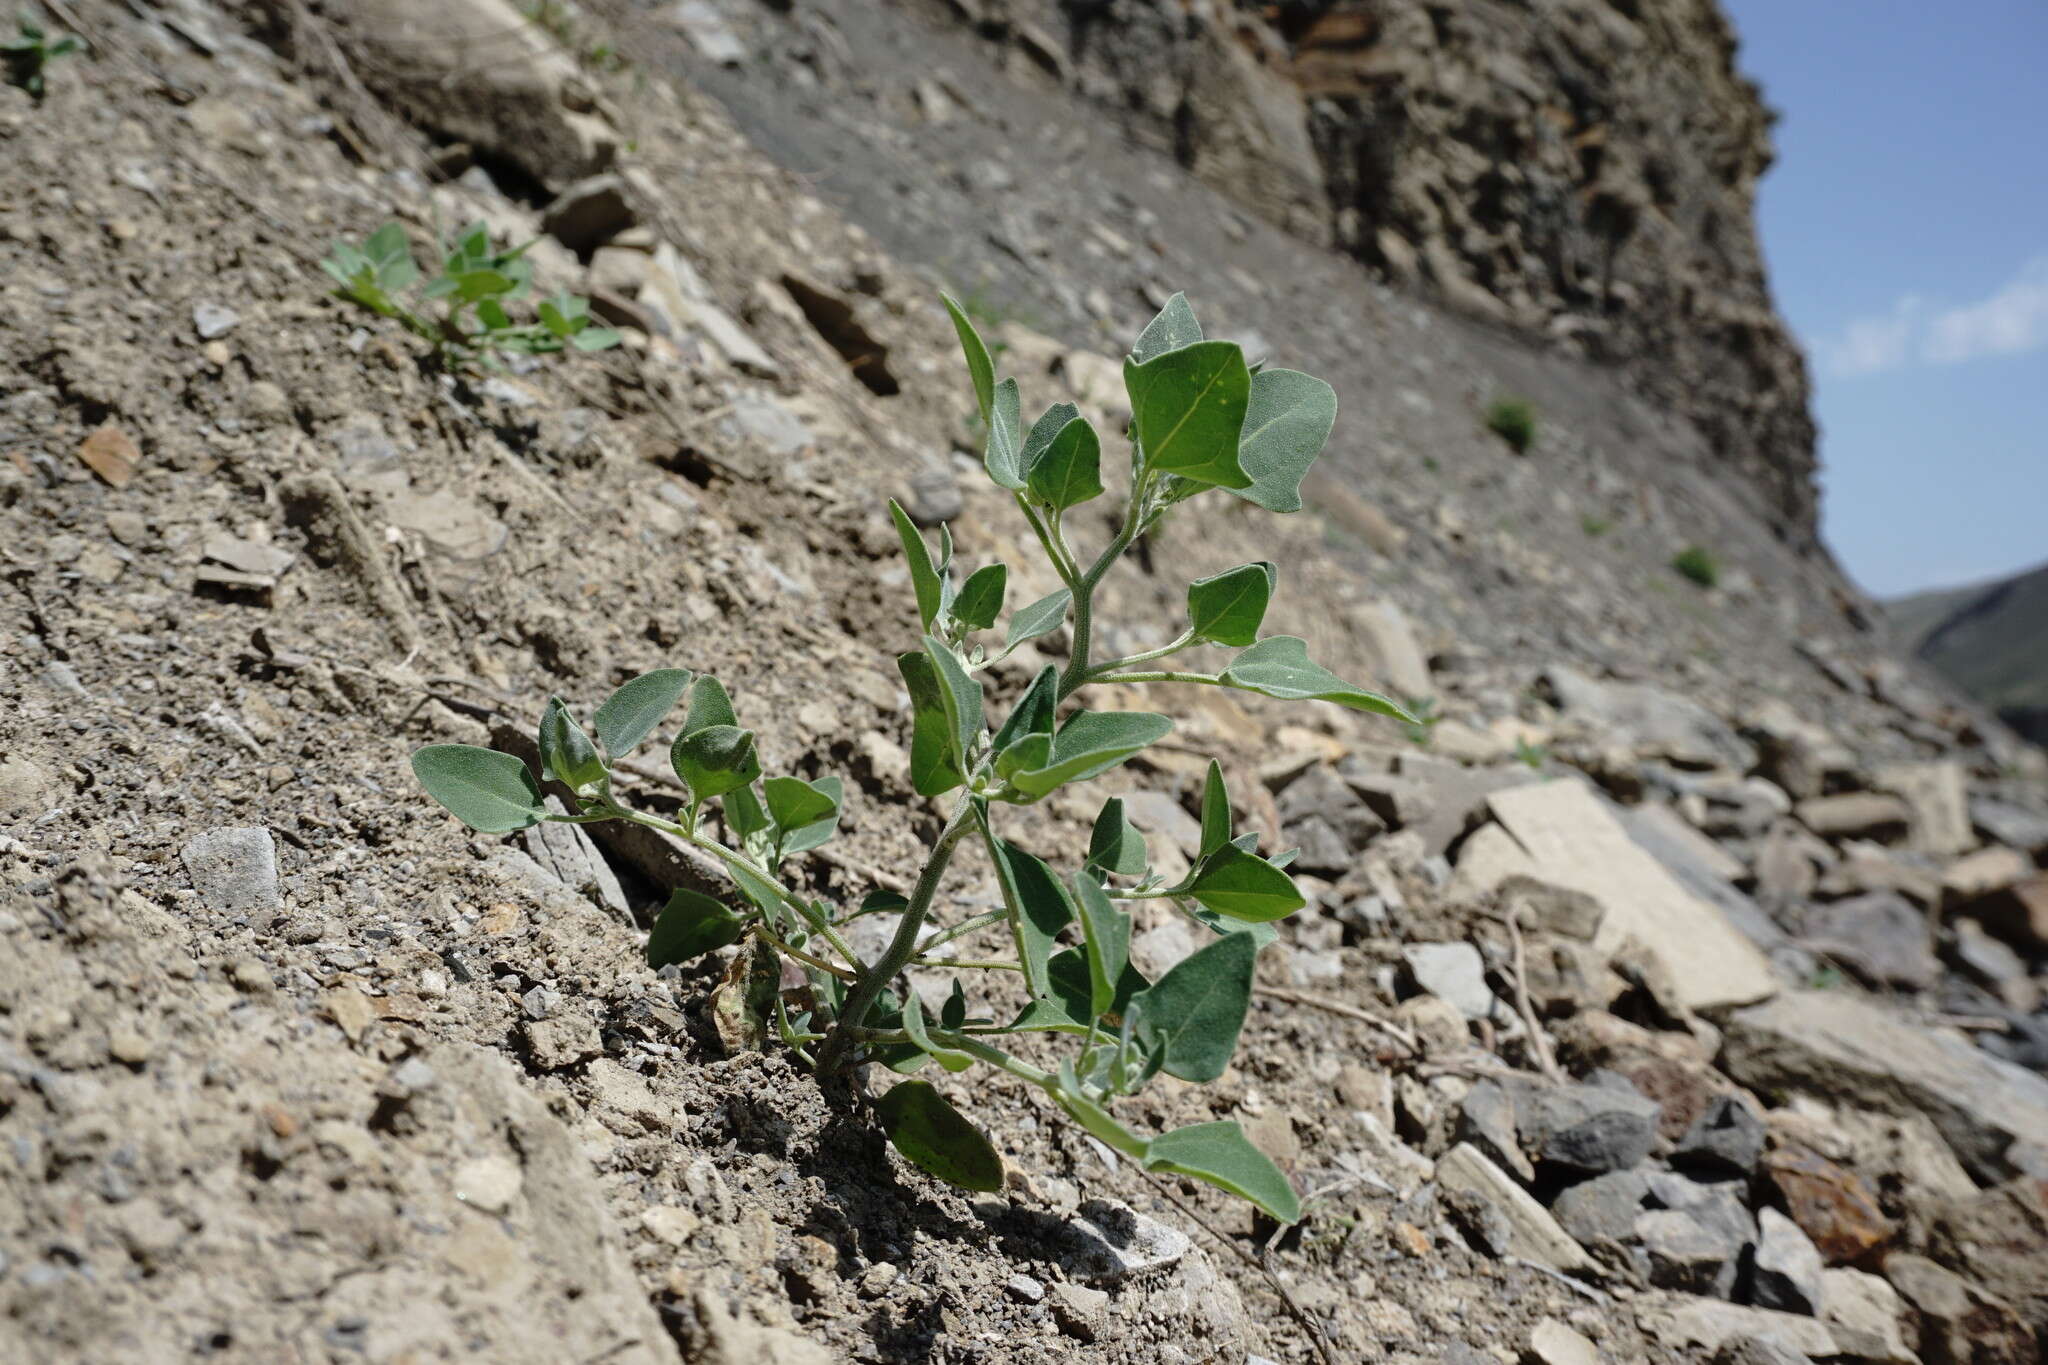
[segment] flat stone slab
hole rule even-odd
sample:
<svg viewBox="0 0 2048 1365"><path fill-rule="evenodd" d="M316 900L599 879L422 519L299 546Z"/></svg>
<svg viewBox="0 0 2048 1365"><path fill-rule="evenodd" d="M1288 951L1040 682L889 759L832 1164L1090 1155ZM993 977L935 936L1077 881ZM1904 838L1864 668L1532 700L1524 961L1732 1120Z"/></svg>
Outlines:
<svg viewBox="0 0 2048 1365"><path fill-rule="evenodd" d="M1863 998L1844 991L1800 991L1734 1014L1727 1022L1722 1066L1736 1081L1759 1090L1800 1091L1893 1114L1924 1113L1975 1178L1988 1185L2026 1173L2010 1151L2017 1143L2040 1142L2048 1132L2048 1079L1998 1059L1957 1038L1915 1024Z"/></svg>
<svg viewBox="0 0 2048 1365"><path fill-rule="evenodd" d="M1592 1263L1584 1250L1528 1192L1469 1143L1459 1143L1437 1162L1435 1174L1439 1183L1449 1189L1469 1191L1489 1201L1505 1215L1509 1224L1509 1254L1567 1273L1590 1268Z"/></svg>
<svg viewBox="0 0 2048 1365"><path fill-rule="evenodd" d="M1564 780L1493 793L1487 801L1496 819L1528 855L1534 876L1596 897L1607 911L1594 945L1610 952L1630 937L1641 943L1669 969L1686 1005L1699 1011L1753 1003L1770 997L1778 989L1768 959L1717 907L1686 889L1656 857L1636 842L1594 791L1578 780Z"/></svg>
<svg viewBox="0 0 2048 1365"><path fill-rule="evenodd" d="M1668 1347L1698 1351L1694 1359L1707 1360L1726 1342L1745 1336L1768 1340L1812 1359L1838 1355L1838 1345L1825 1325L1815 1318L1739 1305L1687 1294L1651 1293L1638 1297L1634 1306L1639 1326Z"/></svg>

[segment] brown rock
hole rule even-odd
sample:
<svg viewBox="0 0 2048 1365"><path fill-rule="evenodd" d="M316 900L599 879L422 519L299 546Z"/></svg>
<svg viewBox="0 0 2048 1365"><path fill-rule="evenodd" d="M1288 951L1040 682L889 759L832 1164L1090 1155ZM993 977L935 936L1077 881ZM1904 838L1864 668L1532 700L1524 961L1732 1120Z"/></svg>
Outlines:
<svg viewBox="0 0 2048 1365"><path fill-rule="evenodd" d="M1764 1165L1765 1177L1778 1192L1792 1218L1814 1244L1828 1265L1858 1264L1866 1261L1889 1241L1896 1230L1882 1212L1872 1191L1851 1171L1802 1146L1785 1146L1767 1153Z"/></svg>
<svg viewBox="0 0 2048 1365"><path fill-rule="evenodd" d="M125 488L134 478L142 459L140 449L118 426L107 424L90 433L77 450L78 458L106 483L116 489Z"/></svg>
<svg viewBox="0 0 2048 1365"><path fill-rule="evenodd" d="M1989 929L2025 951L2038 954L2048 949L2048 873L2035 875L1968 904L1968 911Z"/></svg>
<svg viewBox="0 0 2048 1365"><path fill-rule="evenodd" d="M2036 1365L2040 1356L2012 1307L1933 1261L1917 1255L1895 1254L1886 1260L1885 1275L1918 1318L1918 1348L1925 1365Z"/></svg>
<svg viewBox="0 0 2048 1365"><path fill-rule="evenodd" d="M2019 851L2001 846L1991 846L1972 853L1950 864L1941 875L1944 894L1951 903L1965 902L2003 890L2029 877L2033 871L2032 861Z"/></svg>
<svg viewBox="0 0 2048 1365"><path fill-rule="evenodd" d="M1946 1206L1936 1217L1929 1240L1929 1251L1937 1260L1963 1274L2007 1302L2039 1337L2048 1341L2048 1180L2025 1178L1997 1186L1964 1203Z"/></svg>

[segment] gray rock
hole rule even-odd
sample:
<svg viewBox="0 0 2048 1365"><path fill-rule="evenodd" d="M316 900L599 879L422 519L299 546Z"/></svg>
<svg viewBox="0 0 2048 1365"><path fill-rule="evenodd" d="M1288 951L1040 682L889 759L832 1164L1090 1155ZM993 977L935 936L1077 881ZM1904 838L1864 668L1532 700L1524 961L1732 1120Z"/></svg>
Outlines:
<svg viewBox="0 0 2048 1365"><path fill-rule="evenodd" d="M1069 1221L1069 1227L1080 1236L1076 1247L1063 1257L1062 1264L1069 1274L1098 1283L1112 1283L1134 1275L1163 1269L1181 1261L1194 1246L1190 1237L1180 1230L1114 1200L1097 1199L1086 1202Z"/></svg>
<svg viewBox="0 0 2048 1365"><path fill-rule="evenodd" d="M909 482L909 497L906 510L918 526L930 527L956 519L964 512L964 500L956 479L948 468L928 466L912 476Z"/></svg>
<svg viewBox="0 0 2048 1365"><path fill-rule="evenodd" d="M1499 884L1496 894L1504 911L1520 911L1522 927L1527 931L1551 934L1586 942L1596 938L1605 912L1596 898L1583 892L1553 885L1534 877L1518 874L1509 876Z"/></svg>
<svg viewBox="0 0 2048 1365"><path fill-rule="evenodd" d="M1540 1365L1601 1365L1602 1357L1592 1341L1563 1323L1546 1317L1532 1330L1529 1355Z"/></svg>
<svg viewBox="0 0 2048 1365"><path fill-rule="evenodd" d="M1682 822L1664 805L1647 805L1622 809L1617 816L1630 838L1657 859L1688 892L1713 905L1754 944L1768 952L1783 944L1787 936L1756 901L1732 884L1748 870L1712 842Z"/></svg>
<svg viewBox="0 0 2048 1365"><path fill-rule="evenodd" d="M1967 793L1968 779L1962 764L1953 758L1929 762L1890 764L1878 770L1873 786L1898 794L1911 810L1909 844L1916 850L1938 856L1954 856L1972 847L1975 840Z"/></svg>
<svg viewBox="0 0 2048 1365"><path fill-rule="evenodd" d="M792 455L812 445L815 439L801 419L774 398L754 391L735 396L728 425L735 434L755 441L773 455L782 456Z"/></svg>
<svg viewBox="0 0 2048 1365"><path fill-rule="evenodd" d="M1934 985L1941 968L1932 950L1925 916L1896 892L1878 891L1844 900L1813 906L1805 914L1802 927L1807 946L1840 962L1873 987L1900 986L1921 991Z"/></svg>
<svg viewBox="0 0 2048 1365"><path fill-rule="evenodd" d="M1715 1223L1695 1216L1692 1211L1680 1209L1653 1209L1638 1214L1632 1230L1649 1258L1651 1282L1659 1287L1721 1299L1731 1298L1737 1282L1744 1244Z"/></svg>
<svg viewBox="0 0 2048 1365"><path fill-rule="evenodd" d="M1567 1187L1551 1202L1550 1211L1567 1233L1585 1245L1605 1240L1621 1242L1633 1234L1635 1221L1648 1195L1649 1185L1646 1176L1639 1170L1623 1170L1606 1173Z"/></svg>
<svg viewBox="0 0 2048 1365"><path fill-rule="evenodd" d="M1777 1339L1769 1337L1742 1336L1726 1341L1712 1357L1709 1365L1806 1365L1808 1357Z"/></svg>
<svg viewBox="0 0 2048 1365"><path fill-rule="evenodd" d="M670 9L668 17L705 59L726 66L738 66L747 60L748 50L721 12L708 0L679 0Z"/></svg>
<svg viewBox="0 0 2048 1365"><path fill-rule="evenodd" d="M226 334L237 326L241 319L236 311L226 306L208 302L196 304L193 310L194 329L202 340L213 340Z"/></svg>
<svg viewBox="0 0 2048 1365"><path fill-rule="evenodd" d="M1918 1357L1908 1344L1901 1326L1907 1309L1895 1289L1882 1277L1845 1267L1825 1270L1821 1275L1822 1295L1821 1317L1846 1358L1875 1365L1918 1365Z"/></svg>
<svg viewBox="0 0 2048 1365"><path fill-rule="evenodd" d="M237 915L282 909L283 904L273 839L267 827L229 827L209 831L184 843L180 857L206 907L216 914Z"/></svg>
<svg viewBox="0 0 2048 1365"><path fill-rule="evenodd" d="M1279 794L1275 805L1289 838L1298 838L1295 829L1319 818L1334 832L1346 855L1335 865L1319 869L1340 874L1352 863L1348 853L1362 850L1373 837L1385 831L1385 823L1346 782L1327 766L1316 765L1291 782ZM1318 870L1303 862L1304 870Z"/></svg>
<svg viewBox="0 0 2048 1365"><path fill-rule="evenodd" d="M1814 833L1830 838L1869 838L1887 842L1903 837L1910 827L1911 811L1906 802L1895 795L1873 792L1854 792L1812 798L1799 802L1795 809L1800 821Z"/></svg>
<svg viewBox="0 0 2048 1365"><path fill-rule="evenodd" d="M1513 1100L1500 1085L1490 1080L1480 1080L1468 1093L1461 1107L1459 1133L1461 1140L1471 1142L1526 1182L1533 1182L1536 1174L1518 1145Z"/></svg>
<svg viewBox="0 0 2048 1365"><path fill-rule="evenodd" d="M565 188L543 212L541 228L570 249L586 256L637 222L637 215L626 194L625 180L617 175L601 175L587 178Z"/></svg>
<svg viewBox="0 0 2048 1365"><path fill-rule="evenodd" d="M1756 1306L1808 1315L1818 1315L1822 1302L1822 1259L1817 1249L1797 1224L1774 1208L1764 1207L1759 1214L1759 1235L1750 1269L1749 1297Z"/></svg>
<svg viewBox="0 0 2048 1365"><path fill-rule="evenodd" d="M1006 1292L1021 1302L1034 1304L1043 1300L1046 1290L1043 1282L1022 1273L1011 1276L1005 1284Z"/></svg>
<svg viewBox="0 0 2048 1365"><path fill-rule="evenodd" d="M1295 866L1302 872L1315 876L1341 877L1352 868L1355 858L1353 847L1327 820L1319 816L1310 816L1285 826L1286 839L1297 848Z"/></svg>
<svg viewBox="0 0 2048 1365"><path fill-rule="evenodd" d="M1617 1085L1590 1084L1548 1085L1520 1082L1513 1087L1520 1129L1525 1146L1542 1161L1590 1175L1628 1168L1641 1163L1656 1144L1661 1107L1622 1081Z"/></svg>
<svg viewBox="0 0 2048 1365"><path fill-rule="evenodd" d="M1436 694L1426 658L1400 606L1390 601L1379 601L1362 605L1353 615L1354 638L1364 653L1367 674L1392 695L1405 698L1424 698Z"/></svg>
<svg viewBox="0 0 2048 1365"><path fill-rule="evenodd" d="M1634 1304L1638 1324L1655 1339L1674 1350L1688 1352L1685 1359L1712 1359L1714 1352L1752 1338L1787 1355L1735 1356L1735 1360L1777 1365L1778 1361L1798 1362L1802 1357L1821 1358L1837 1355L1836 1343L1826 1328L1815 1319L1697 1297L1667 1294L1644 1294Z"/></svg>
<svg viewBox="0 0 2048 1365"><path fill-rule="evenodd" d="M1672 1164L1716 1174L1748 1175L1754 1172L1766 1138L1762 1119L1739 1097L1726 1095L1716 1098L1684 1134L1671 1156Z"/></svg>
<svg viewBox="0 0 2048 1365"><path fill-rule="evenodd" d="M1486 983L1484 964L1477 949L1468 943L1426 943L1405 946L1402 950L1408 973L1417 988L1452 1003L1467 1019L1505 1017L1505 1008Z"/></svg>
<svg viewBox="0 0 2048 1365"><path fill-rule="evenodd" d="M1528 1192L1469 1143L1456 1144L1436 1165L1437 1182L1446 1188L1473 1192L1492 1202L1509 1221L1509 1253L1567 1274L1591 1266L1583 1249Z"/></svg>
<svg viewBox="0 0 2048 1365"><path fill-rule="evenodd" d="M1789 993L1771 1002L1734 1013L1726 1023L1722 1063L1729 1076L1752 1089L1825 1096L1832 1103L1902 1114L1925 1113L1975 1178L1989 1185L2025 1173L2008 1158L2008 1149L2048 1131L2048 1079L1996 1059L1958 1039L1916 1025L1877 1005L1838 990Z"/></svg>
<svg viewBox="0 0 2048 1365"><path fill-rule="evenodd" d="M1902 1300L1915 1311L1919 1324L1919 1350L1924 1359L1944 1365L2017 1363L2037 1359L2033 1337L2010 1305L1931 1260L1915 1254L1895 1252L1885 1258L1885 1275Z"/></svg>
<svg viewBox="0 0 2048 1365"><path fill-rule="evenodd" d="M1756 750L1709 710L1686 697L1646 684L1598 681L1565 665L1552 665L1543 676L1566 716L1582 719L1603 733L1627 736L1641 750L1690 766L1725 767L1748 772L1756 763Z"/></svg>
<svg viewBox="0 0 2048 1365"><path fill-rule="evenodd" d="M2027 852L2037 852L2048 848L2048 816L1996 798L1978 797L1969 801L1969 815L1976 828L1991 841Z"/></svg>

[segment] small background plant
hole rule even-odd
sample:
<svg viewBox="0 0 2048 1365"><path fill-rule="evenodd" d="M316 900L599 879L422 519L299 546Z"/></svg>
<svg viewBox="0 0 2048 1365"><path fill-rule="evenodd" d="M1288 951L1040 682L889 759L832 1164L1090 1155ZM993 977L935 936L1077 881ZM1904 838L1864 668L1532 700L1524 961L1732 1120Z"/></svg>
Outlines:
<svg viewBox="0 0 2048 1365"><path fill-rule="evenodd" d="M1190 307L1177 294L1137 339L1124 369L1133 411L1131 477L1115 535L1089 558L1069 539L1065 514L1104 495L1099 435L1072 404L1057 404L1025 428L1015 379L997 380L994 358L967 315L948 298L986 434L985 471L1009 495L1064 586L1005 615L1008 566L991 562L966 572L943 525L933 546L894 501L889 508L908 563L920 643L897 659L912 711L910 782L921 797L950 797L948 813L907 896L878 888L852 904L830 905L799 890L784 865L834 837L844 796L838 777L764 776L754 737L717 679L670 668L629 681L596 709L587 733L559 698L548 701L537 736L541 775L572 794L573 814L550 814L534 775L519 757L466 745L432 745L414 754L413 769L429 793L476 830L507 833L546 821L628 820L684 840L715 858L736 884L736 905L690 890L675 891L655 922L646 951L655 968L741 945L710 1005L722 1036L747 1047L776 1038L825 1079L867 1060L900 1072L993 1066L1043 1090L1086 1133L1149 1170L1186 1175L1246 1198L1284 1224L1301 1216L1288 1178L1229 1120L1145 1136L1114 1111L1161 1072L1191 1084L1217 1080L1231 1059L1250 1003L1257 955L1304 899L1286 872L1292 851L1260 851L1256 832L1238 832L1220 764L1208 764L1195 866L1172 879L1150 867L1144 839L1117 797L1102 804L1085 851L1066 874L1005 835L999 814L1110 771L1171 732L1168 716L1079 705L1090 686L1175 682L1332 703L1419 724L1405 709L1312 663L1301 638L1259 635L1279 574L1272 562L1246 563L1187 585L1185 622L1165 646L1104 660L1094 653L1096 589L1127 550L1182 502L1220 489L1275 513L1300 509L1299 485L1330 434L1337 405L1329 385L1293 370L1249 368L1237 344L1206 340ZM928 1083L909 1079L883 1093L872 1109L900 1155L934 1176L973 1191L1001 1188L1004 1165L988 1138ZM673 821L628 808L614 797L612 766L687 701L668 756L689 800ZM1158 901L1183 912L1207 942L1154 981L1131 961L1132 903ZM984 847L998 884L1002 907L937 927L928 923L954 851L969 839ZM991 716L979 674L1064 624L1072 642L1065 666L1046 664L1005 717ZM960 974L936 1009L898 983L907 968L1006 973L1022 984L1026 1004L1003 1018L974 1003ZM849 922L876 913L897 917L887 949L864 960L847 943ZM1071 1052L1048 1068L1011 1051L1027 1034L1068 1038ZM1201 646L1229 651L1215 670L1161 666L1168 657ZM948 945L990 944L956 959Z"/></svg>
<svg viewBox="0 0 2048 1365"><path fill-rule="evenodd" d="M1503 397L1494 400L1488 407L1484 417L1485 425L1517 453L1525 453L1535 437L1536 415L1533 406L1525 399L1517 397Z"/></svg>
<svg viewBox="0 0 2048 1365"><path fill-rule="evenodd" d="M1702 547L1695 545L1686 548L1673 557L1670 565L1677 573L1703 588L1712 589L1718 584L1719 572L1717 560L1709 551Z"/></svg>
<svg viewBox="0 0 2048 1365"><path fill-rule="evenodd" d="M421 275L403 226L393 220L377 230L359 246L338 240L321 267L339 284L334 294L382 316L394 318L434 347L438 362L448 370L474 364L498 369L498 354L535 355L564 350L597 351L617 345L621 338L615 329L593 325L586 298L562 292L537 304L537 322L516 323L505 306L530 296L532 267L524 255L532 243L506 251L493 248L485 223L470 224L442 249L441 272L421 285ZM442 305L438 318L420 310L433 301ZM407 301L416 292L419 306Z"/></svg>
<svg viewBox="0 0 2048 1365"><path fill-rule="evenodd" d="M46 71L54 63L81 50L80 39L70 35L50 37L30 10L17 11L17 36L0 41L0 60L4 60L7 82L23 88L31 98L40 102L46 94Z"/></svg>

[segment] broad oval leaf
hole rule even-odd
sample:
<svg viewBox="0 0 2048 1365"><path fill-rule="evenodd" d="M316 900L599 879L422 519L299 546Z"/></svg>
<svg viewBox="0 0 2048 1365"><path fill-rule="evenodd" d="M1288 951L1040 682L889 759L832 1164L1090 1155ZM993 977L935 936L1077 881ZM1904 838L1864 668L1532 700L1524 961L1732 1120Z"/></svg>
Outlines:
<svg viewBox="0 0 2048 1365"><path fill-rule="evenodd" d="M1259 641L1233 658L1220 675L1226 685L1286 700L1322 700L1416 724L1420 723L1413 714L1389 698L1354 686L1308 659L1306 642L1298 637L1274 636Z"/></svg>
<svg viewBox="0 0 2048 1365"><path fill-rule="evenodd" d="M1016 703L995 736L994 747L1000 753L1023 735L1034 733L1050 735L1053 729L1058 701L1058 669L1048 664L1034 677L1033 681Z"/></svg>
<svg viewBox="0 0 2048 1365"><path fill-rule="evenodd" d="M1007 565L996 563L983 566L968 577L955 598L952 607L954 619L970 630L983 630L991 628L1002 609L1007 585Z"/></svg>
<svg viewBox="0 0 2048 1365"><path fill-rule="evenodd" d="M1195 344L1203 339L1201 327L1183 293L1175 293L1142 331L1132 347L1131 357L1142 364L1168 352Z"/></svg>
<svg viewBox="0 0 2048 1365"><path fill-rule="evenodd" d="M1181 961L1131 1002L1136 1020L1135 1036L1146 1050L1163 1049L1163 1070L1186 1081L1207 1082L1221 1076L1235 1050L1251 995L1257 947L1247 935L1231 934L1219 938Z"/></svg>
<svg viewBox="0 0 2048 1365"><path fill-rule="evenodd" d="M1036 771L1047 766L1051 754L1052 736L1041 731L1022 735L998 752L995 764L995 773L1000 780L1007 781L1018 773Z"/></svg>
<svg viewBox="0 0 2048 1365"><path fill-rule="evenodd" d="M506 833L538 825L546 815L542 794L525 762L514 755L469 745L447 744L426 746L416 751L410 760L415 774L427 793L469 827L485 833Z"/></svg>
<svg viewBox="0 0 2048 1365"><path fill-rule="evenodd" d="M1070 717L1054 737L1046 765L1034 771L1017 773L1009 779L1013 788L1033 798L1044 796L1065 783L1087 780L1120 764L1172 731L1173 723L1168 717L1143 712L1079 712Z"/></svg>
<svg viewBox="0 0 2048 1365"><path fill-rule="evenodd" d="M1065 887L1043 860L991 834L989 840L1005 904L1014 919L1027 991L1033 998L1045 995L1047 988L1047 963L1058 935L1075 917L1075 908ZM985 833L988 829L985 809L978 806L976 813Z"/></svg>
<svg viewBox="0 0 2048 1365"><path fill-rule="evenodd" d="M1186 592L1191 629L1196 640L1231 646L1249 646L1255 642L1276 585L1277 573L1274 563L1262 561L1246 564L1194 582Z"/></svg>
<svg viewBox="0 0 2048 1365"><path fill-rule="evenodd" d="M588 736L575 721L561 698L550 696L539 726L537 743L544 779L560 783L580 793L595 788L608 777L606 766Z"/></svg>
<svg viewBox="0 0 2048 1365"><path fill-rule="evenodd" d="M969 369L981 417L986 424L990 419L995 379L992 357L978 331L954 299L942 293L941 297L956 331Z"/></svg>
<svg viewBox="0 0 2048 1365"><path fill-rule="evenodd" d="M1304 907L1305 900L1286 873L1256 855L1229 843L1203 860L1187 885L1187 894L1209 910L1236 919L1259 923L1280 919Z"/></svg>
<svg viewBox="0 0 2048 1365"><path fill-rule="evenodd" d="M1012 613L1006 637L1006 648L1013 648L1026 641L1040 637L1057 629L1064 622L1071 603L1071 591L1064 587Z"/></svg>
<svg viewBox="0 0 2048 1365"><path fill-rule="evenodd" d="M1235 1120L1195 1124L1158 1135L1149 1142L1146 1168L1190 1176L1249 1200L1282 1224L1298 1223L1302 1213L1299 1197L1281 1170L1246 1137Z"/></svg>
<svg viewBox="0 0 2048 1365"><path fill-rule="evenodd" d="M607 754L614 758L622 757L645 739L662 721L690 686L694 676L689 670L665 669L640 675L618 688L595 712L594 721L597 737Z"/></svg>
<svg viewBox="0 0 2048 1365"><path fill-rule="evenodd" d="M1099 1016L1110 1008L1128 960L1132 923L1129 914L1112 902L1092 876L1084 871L1072 875L1091 983L1091 1017Z"/></svg>
<svg viewBox="0 0 2048 1365"><path fill-rule="evenodd" d="M753 732L730 724L710 725L679 736L671 745L671 766L697 801L710 800L746 786L762 775Z"/></svg>
<svg viewBox="0 0 2048 1365"><path fill-rule="evenodd" d="M1336 392L1326 382L1294 370L1265 369L1252 376L1249 402L1239 450L1239 464L1251 481L1249 487L1231 489L1238 496L1276 513L1290 513L1301 509L1300 484L1324 447L1337 416Z"/></svg>
<svg viewBox="0 0 2048 1365"><path fill-rule="evenodd" d="M890 499L889 506L904 552L911 576L914 594L923 629L927 631L932 629L944 606L943 576L914 522L896 500Z"/></svg>
<svg viewBox="0 0 2048 1365"><path fill-rule="evenodd" d="M1021 492L1026 486L1024 475L1019 388L1015 379L1005 379L995 387L990 413L987 420L988 429L984 463L990 478L1002 488Z"/></svg>
<svg viewBox="0 0 2048 1365"><path fill-rule="evenodd" d="M993 1193L1003 1188L1004 1172L1002 1160L986 1136L962 1115L927 1082L911 1080L897 1084L876 1102L876 1113L892 1145L911 1164L942 1181L966 1190Z"/></svg>
<svg viewBox="0 0 2048 1365"><path fill-rule="evenodd" d="M1103 493L1100 475L1100 437L1072 403L1060 403L1051 407L1033 428L1025 448L1024 459L1029 495L1058 512L1086 502Z"/></svg>
<svg viewBox="0 0 2048 1365"><path fill-rule="evenodd" d="M694 680L690 689L690 701L683 730L685 734L713 726L738 727L738 721L726 690L716 678L704 673Z"/></svg>
<svg viewBox="0 0 2048 1365"><path fill-rule="evenodd" d="M1205 859L1232 840L1232 812L1226 783L1219 763L1212 758L1206 775L1202 799L1200 856Z"/></svg>
<svg viewBox="0 0 2048 1365"><path fill-rule="evenodd" d="M745 931L746 920L712 897L686 889L676 889L657 918L647 944L647 963L654 970L671 964L689 961L738 940Z"/></svg>
<svg viewBox="0 0 2048 1365"><path fill-rule="evenodd" d="M983 694L981 684L968 674L953 651L941 642L928 635L924 639L924 650L934 666L948 727L948 740L954 761L963 773L972 770L975 742L984 732Z"/></svg>
<svg viewBox="0 0 2048 1365"><path fill-rule="evenodd" d="M1093 1015L1093 983L1085 949L1077 947L1063 949L1049 958L1046 995L1030 1002L1004 1031L1013 1032L1055 1031L1083 1035L1091 1033L1091 1019L1101 1018L1115 1026L1129 1008L1131 1000L1149 984L1138 968L1126 961L1108 1009Z"/></svg>
<svg viewBox="0 0 2048 1365"><path fill-rule="evenodd" d="M770 778L763 785L763 793L770 816L780 831L781 850L785 856L808 851L827 843L836 831L844 796L843 784L838 777L829 775L810 782L794 777Z"/></svg>
<svg viewBox="0 0 2048 1365"><path fill-rule="evenodd" d="M1251 378L1240 349L1235 343L1203 341L1166 353L1141 364L1126 361L1125 379L1134 414L1133 429L1149 470L1180 475L1190 481L1232 488L1248 488L1252 481L1239 465L1238 446L1248 406Z"/></svg>
<svg viewBox="0 0 2048 1365"><path fill-rule="evenodd" d="M913 988L906 998L901 1013L901 1024L914 1046L930 1056L948 1071L958 1073L974 1065L976 1058L965 1052L935 1044L927 1033L921 1000Z"/></svg>
<svg viewBox="0 0 2048 1365"><path fill-rule="evenodd" d="M1087 866L1102 873L1133 877L1142 876L1149 866L1148 850L1142 836L1130 820L1121 797L1112 797L1104 803L1092 828Z"/></svg>
<svg viewBox="0 0 2048 1365"><path fill-rule="evenodd" d="M937 671L930 657L920 650L899 655L898 667L912 702L911 778L914 791L923 796L936 796L959 786L965 781L964 771L954 758L950 725Z"/></svg>

